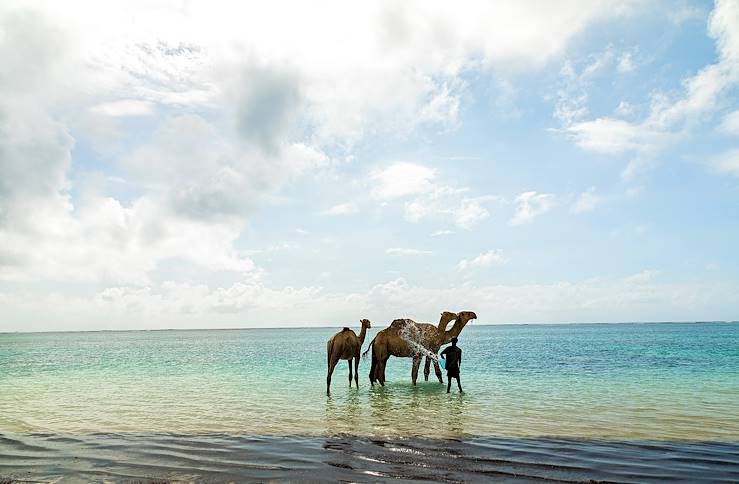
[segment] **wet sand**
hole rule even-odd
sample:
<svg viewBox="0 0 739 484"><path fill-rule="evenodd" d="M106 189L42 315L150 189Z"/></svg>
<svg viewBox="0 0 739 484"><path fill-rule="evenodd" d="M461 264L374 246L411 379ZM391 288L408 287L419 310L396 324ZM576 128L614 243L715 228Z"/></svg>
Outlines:
<svg viewBox="0 0 739 484"><path fill-rule="evenodd" d="M471 438L462 440L361 438L357 437L251 437L226 434L192 435L148 434L99 434L77 435L0 433L0 481L20 482L163 481L235 482L280 480L309 482L330 481L368 482L386 479L403 481L590 482L739 482L739 443L707 443L596 441L541 439Z"/></svg>

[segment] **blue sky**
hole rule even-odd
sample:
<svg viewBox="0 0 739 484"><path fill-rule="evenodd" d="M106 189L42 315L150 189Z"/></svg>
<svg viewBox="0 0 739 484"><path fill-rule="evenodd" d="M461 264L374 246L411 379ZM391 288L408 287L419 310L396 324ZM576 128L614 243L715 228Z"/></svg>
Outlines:
<svg viewBox="0 0 739 484"><path fill-rule="evenodd" d="M400 316L435 321L442 310L475 310L481 323L736 320L739 309L739 6L736 2L473 2L450 5L435 2L282 4L225 8L198 2L84 4L10 1L0 11L0 172L0 331L342 325L368 318L381 324Z"/></svg>

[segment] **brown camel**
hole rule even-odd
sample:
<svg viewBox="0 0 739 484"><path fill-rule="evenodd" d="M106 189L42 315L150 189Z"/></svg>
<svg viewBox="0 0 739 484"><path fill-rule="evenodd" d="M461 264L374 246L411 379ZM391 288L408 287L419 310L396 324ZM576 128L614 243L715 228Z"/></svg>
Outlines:
<svg viewBox="0 0 739 484"><path fill-rule="evenodd" d="M416 384L419 367L423 357L436 352L442 344L449 342L452 337L458 336L469 320L477 318L475 312L465 311L457 314L448 312L441 313L441 318L438 326L426 323L417 323L409 319L400 319L393 321L389 327L379 332L372 341L365 353L372 349L372 364L369 377L372 384L378 380L384 387L385 379L385 367L390 356L413 358L412 379L414 385ZM456 320L451 330L446 331L446 326L454 319ZM437 376L442 382L441 370L437 368Z"/></svg>
<svg viewBox="0 0 739 484"><path fill-rule="evenodd" d="M365 339L367 329L371 328L370 320L364 319L360 320L362 327L359 337L354 331L347 327L344 328L329 339L327 344L328 362L327 387L327 394L330 394L330 387L332 374L339 360L348 360L349 366L349 383L351 388L352 378L352 360L354 360L355 383L358 389L358 370L361 348Z"/></svg>

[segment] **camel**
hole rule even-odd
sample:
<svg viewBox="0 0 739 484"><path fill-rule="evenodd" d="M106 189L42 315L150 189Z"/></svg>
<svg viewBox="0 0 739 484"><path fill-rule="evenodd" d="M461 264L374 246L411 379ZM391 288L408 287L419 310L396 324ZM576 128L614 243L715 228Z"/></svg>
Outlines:
<svg viewBox="0 0 739 484"><path fill-rule="evenodd" d="M428 357L430 353L435 353L444 344L449 342L452 337L458 336L469 321L477 318L476 313L469 311L464 311L457 314L449 312L442 312L438 327L428 323L417 323L409 319L400 319L393 321L389 327L380 331L370 343L365 353L372 349L372 364L369 376L372 385L378 380L384 387L386 363L390 356L413 358L412 379L414 386L416 383L420 364L424 354ZM437 377L443 382L438 362L435 366ZM446 327L452 320L456 320L452 328L447 331Z"/></svg>
<svg viewBox="0 0 739 484"><path fill-rule="evenodd" d="M327 394L330 394L330 387L332 374L339 360L348 360L349 368L349 382L350 388L352 381L352 360L354 360L355 383L358 389L358 370L361 348L365 340L367 329L371 328L371 322L365 318L360 321L362 326L361 331L358 337L354 331L347 327L344 328L329 339L327 344L328 362L327 387Z"/></svg>

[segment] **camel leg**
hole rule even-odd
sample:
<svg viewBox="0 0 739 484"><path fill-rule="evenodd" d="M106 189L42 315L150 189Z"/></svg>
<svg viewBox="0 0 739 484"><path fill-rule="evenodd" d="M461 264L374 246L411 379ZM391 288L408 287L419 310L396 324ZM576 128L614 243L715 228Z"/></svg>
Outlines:
<svg viewBox="0 0 739 484"><path fill-rule="evenodd" d="M330 392L331 378L334 370L339 360L337 359L330 358L329 363L329 365L327 377L327 395L331 393Z"/></svg>
<svg viewBox="0 0 739 484"><path fill-rule="evenodd" d="M419 369L422 358L421 356L414 356L413 358L412 373L412 379L413 385L416 385L418 374Z"/></svg>
<svg viewBox="0 0 739 484"><path fill-rule="evenodd" d="M434 360L433 365L434 363L434 367L435 373L440 383L444 383L442 375L442 372L438 361Z"/></svg>
<svg viewBox="0 0 739 484"><path fill-rule="evenodd" d="M352 369L352 361L351 357L348 361L349 373L349 385L351 389L352 380L353 378Z"/></svg>
<svg viewBox="0 0 739 484"><path fill-rule="evenodd" d="M430 372L430 369L431 359L427 356L425 360L424 373L425 382L426 381L428 381Z"/></svg>
<svg viewBox="0 0 739 484"><path fill-rule="evenodd" d="M378 364L378 368L377 368L380 384L385 387L385 370L387 361L390 357L386 357L379 361Z"/></svg>
<svg viewBox="0 0 739 484"><path fill-rule="evenodd" d="M356 388L358 388L358 382L359 378L358 373L359 360L360 356L358 354L354 359L355 368L354 375L355 380Z"/></svg>
<svg viewBox="0 0 739 484"><path fill-rule="evenodd" d="M372 357L371 366L369 374L369 378L372 386L374 386L376 379L377 360L373 352Z"/></svg>

